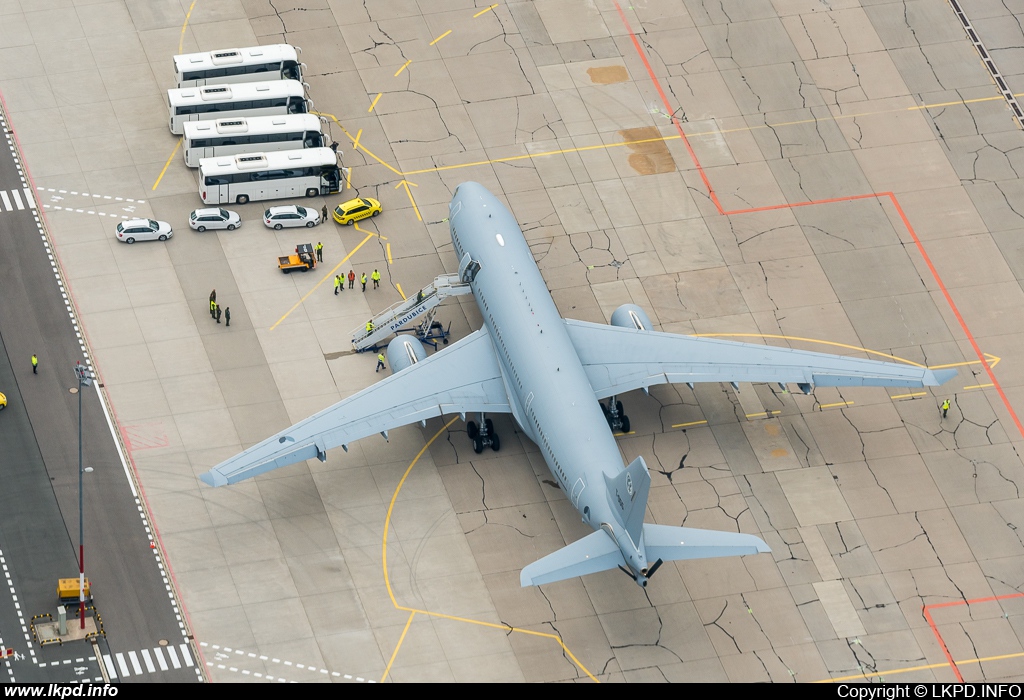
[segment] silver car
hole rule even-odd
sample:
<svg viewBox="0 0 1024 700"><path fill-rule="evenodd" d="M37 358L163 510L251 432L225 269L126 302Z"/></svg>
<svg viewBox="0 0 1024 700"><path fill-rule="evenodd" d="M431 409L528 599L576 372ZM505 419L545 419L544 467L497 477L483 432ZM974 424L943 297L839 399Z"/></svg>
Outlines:
<svg viewBox="0 0 1024 700"><path fill-rule="evenodd" d="M280 230L285 227L304 227L311 228L320 223L320 213L316 210L294 205L272 207L266 210L264 216L265 225L276 230Z"/></svg>
<svg viewBox="0 0 1024 700"><path fill-rule="evenodd" d="M119 223L116 228L116 236L120 241L131 244L138 240L166 240L173 236L173 232L170 223L148 219L131 219Z"/></svg>
<svg viewBox="0 0 1024 700"><path fill-rule="evenodd" d="M189 215L189 224L192 229L202 232L208 229L219 229L234 230L241 225L240 216L235 212L219 208L196 209Z"/></svg>

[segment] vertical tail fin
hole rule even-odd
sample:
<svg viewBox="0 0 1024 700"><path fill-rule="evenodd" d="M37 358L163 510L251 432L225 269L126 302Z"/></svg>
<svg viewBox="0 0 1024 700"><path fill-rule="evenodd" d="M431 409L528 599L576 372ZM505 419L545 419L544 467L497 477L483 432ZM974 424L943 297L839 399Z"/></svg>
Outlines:
<svg viewBox="0 0 1024 700"><path fill-rule="evenodd" d="M633 543L639 544L642 530L651 481L651 477L642 456L638 456L629 466L615 477L605 477L609 503L613 509L621 514L621 520Z"/></svg>

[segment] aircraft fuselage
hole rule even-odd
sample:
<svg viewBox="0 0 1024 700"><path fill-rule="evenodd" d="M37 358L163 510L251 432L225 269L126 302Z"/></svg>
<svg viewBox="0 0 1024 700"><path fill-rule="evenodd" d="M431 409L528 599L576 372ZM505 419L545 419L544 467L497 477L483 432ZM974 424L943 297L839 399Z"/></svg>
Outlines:
<svg viewBox="0 0 1024 700"><path fill-rule="evenodd" d="M469 181L460 185L450 205L451 236L464 278L469 280L486 328L491 337L518 425L538 446L552 474L585 522L596 530L603 527L617 543L625 561L638 577L646 573L647 561L642 540L633 542L611 505L604 476L614 477L624 470L620 452L575 349L520 228L510 211L483 186Z"/></svg>

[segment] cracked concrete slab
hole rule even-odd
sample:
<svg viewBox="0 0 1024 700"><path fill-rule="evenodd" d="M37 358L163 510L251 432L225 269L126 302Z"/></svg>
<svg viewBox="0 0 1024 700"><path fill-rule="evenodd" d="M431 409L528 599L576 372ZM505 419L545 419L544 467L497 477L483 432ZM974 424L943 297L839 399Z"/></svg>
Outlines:
<svg viewBox="0 0 1024 700"><path fill-rule="evenodd" d="M200 236L187 231L160 248L116 246L104 222L65 210L71 195L43 192L46 221L128 449L138 470L197 639L380 681L808 681L851 676L921 681L956 679L921 607L944 602L935 627L957 661L1021 653L1024 611L1017 599L966 606L968 599L1024 593L1019 406L1024 405L1020 315L1024 269L1021 132L948 5L917 0L902 3L654 0L618 10L614 3L552 0L470 8L463 2L330 0L291 6L198 0L188 23L177 2L80 5L72 16L0 1L0 92L37 186L146 199L130 212L179 222L198 202L194 180L163 128L172 52L287 41L302 46L309 92L353 172L343 197L372 196L384 202L385 214L360 229L320 227L330 266L386 273L383 288L335 296L309 276L283 277L266 264L295 237L258 231L262 203L238 208L257 230ZM476 179L509 203L563 315L603 323L621 303L639 303L661 331L741 335L750 342L953 366L958 377L940 389L818 388L808 397L766 385L663 387L621 397L633 426L618 442L624 462L642 455L653 473L648 521L759 534L774 548L769 556L667 563L644 591L616 571L530 589L519 588L520 568L588 533L533 446L505 416L495 418L503 450L475 456L459 419L415 425L230 489L208 490L195 476L253 442L373 383L372 358L348 353L348 330L457 264L447 231L447 203L456 185ZM1018 13L996 2L961 2L1011 88L1024 79ZM230 329L205 326L203 304L213 285L239 310ZM1020 677L1020 658L957 666L972 681ZM467 300L441 309L456 341L481 325L479 311ZM61 36L76 71L51 57ZM211 666L215 681L257 680ZM974 349L998 358L990 376ZM255 599L274 613L260 617L246 607Z"/></svg>

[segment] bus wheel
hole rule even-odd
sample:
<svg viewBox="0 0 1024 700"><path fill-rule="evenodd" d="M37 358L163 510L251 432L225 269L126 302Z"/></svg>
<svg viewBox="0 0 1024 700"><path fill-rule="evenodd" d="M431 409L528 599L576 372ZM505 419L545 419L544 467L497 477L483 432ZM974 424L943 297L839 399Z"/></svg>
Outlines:
<svg viewBox="0 0 1024 700"><path fill-rule="evenodd" d="M249 197L243 194L237 196L236 201L237 204L243 205L249 202Z"/></svg>
<svg viewBox="0 0 1024 700"><path fill-rule="evenodd" d="M309 188L306 192L306 196L309 198L315 197L319 195L319 189Z"/></svg>

